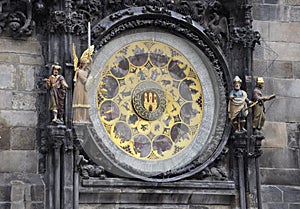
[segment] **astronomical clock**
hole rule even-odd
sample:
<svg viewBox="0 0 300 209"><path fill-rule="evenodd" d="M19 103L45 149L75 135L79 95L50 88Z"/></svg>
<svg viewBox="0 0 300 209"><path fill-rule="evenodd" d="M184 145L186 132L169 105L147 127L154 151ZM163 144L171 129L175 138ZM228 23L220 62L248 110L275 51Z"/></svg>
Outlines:
<svg viewBox="0 0 300 209"><path fill-rule="evenodd" d="M91 106L90 111L91 125L87 127L89 137L85 137L82 146L91 159L115 175L138 178L151 181L169 181L189 176L203 169L218 156L225 142L222 138L222 134L216 135L218 129L224 130L225 119L220 116L225 103L224 87L209 58L189 41L174 35L160 31L137 30L133 33L126 33L119 37L112 40L95 54L93 67L89 79L88 93Z"/></svg>

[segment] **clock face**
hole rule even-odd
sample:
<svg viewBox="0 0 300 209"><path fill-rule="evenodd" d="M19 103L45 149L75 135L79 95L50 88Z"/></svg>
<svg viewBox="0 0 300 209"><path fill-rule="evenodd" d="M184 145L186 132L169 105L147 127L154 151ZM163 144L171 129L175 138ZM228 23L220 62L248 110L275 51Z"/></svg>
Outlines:
<svg viewBox="0 0 300 209"><path fill-rule="evenodd" d="M109 42L95 55L93 67L89 78L91 82L89 86L88 95L91 107L89 113L92 124L89 133L90 137L85 137L82 145L84 150L94 162L102 166L108 171L117 175L131 177L149 177L179 170L195 162L199 165L204 164L213 155L220 143L220 137L214 137L217 129L220 136L224 127L224 119L220 120L220 113L221 101L225 101L225 97L220 99L220 84L217 80L217 76L211 62L204 53L187 40L171 34L162 32L138 30L134 33L127 33ZM221 127L217 121L222 121Z"/></svg>
<svg viewBox="0 0 300 209"><path fill-rule="evenodd" d="M106 62L101 73L98 83L96 96L98 116L105 131L112 143L118 147L125 155L145 161L158 161L172 158L185 150L193 141L201 125L204 112L203 103L203 93L201 83L193 65L188 60L180 51L165 43L151 40L144 40L140 41L134 41L122 47L113 54Z"/></svg>

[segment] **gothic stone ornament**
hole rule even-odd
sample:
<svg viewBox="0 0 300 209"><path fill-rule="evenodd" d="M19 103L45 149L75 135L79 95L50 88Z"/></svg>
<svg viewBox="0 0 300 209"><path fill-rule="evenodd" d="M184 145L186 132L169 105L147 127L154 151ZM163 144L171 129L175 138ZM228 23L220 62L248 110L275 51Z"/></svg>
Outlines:
<svg viewBox="0 0 300 209"><path fill-rule="evenodd" d="M254 31L249 27L234 27L230 37L231 39L230 41L233 43L240 43L245 47L255 48L255 44L260 44L260 40L261 36L259 32L258 31Z"/></svg>
<svg viewBox="0 0 300 209"><path fill-rule="evenodd" d="M142 8L135 8L133 15L126 15L116 20L112 21L109 17L95 25L94 28L101 28L100 37L93 42L98 52L90 75L94 81L93 85L88 92L91 103L90 114L92 125L86 127L87 136L82 143L83 148L92 160L110 172L121 176L134 177L156 182L178 180L192 175L200 171L216 159L225 145L229 134L229 126L225 126L226 114L226 103L225 90L229 74L223 57L209 40L205 35L202 28L193 21L193 25L183 19L182 15L173 13L165 19L164 15L159 19L155 19L155 15L145 14ZM162 106L160 111L153 120L141 112L140 108L149 113L160 109L159 105L165 98L167 107ZM157 99L150 105L145 98L150 94ZM153 26L165 30L152 31ZM138 106L134 105L134 101L140 101ZM181 38L172 34L177 34L186 39Z"/></svg>
<svg viewBox="0 0 300 209"><path fill-rule="evenodd" d="M225 8L219 1L211 0L187 1L154 0L150 1L94 1L75 1L67 0L65 3L65 10L58 10L50 11L50 19L49 26L51 32L69 32L78 35L82 35L87 33L87 29L86 26L88 21L92 22L92 26L96 22L102 19L105 15L109 16L111 21L116 21L125 17L134 15L136 8L142 8L142 12L145 14L152 14L173 16L172 12L176 12L182 15L182 19L190 23L195 21L202 25L206 33L214 43L223 47L228 40L228 27L226 14L228 13ZM98 35L97 31L105 26L98 26L93 33Z"/></svg>
<svg viewBox="0 0 300 209"><path fill-rule="evenodd" d="M32 13L32 5L31 1L27 0L22 0L24 1L1 1L0 4L0 33L3 31L7 31L13 35L14 37L25 36L30 36L32 33L33 28Z"/></svg>

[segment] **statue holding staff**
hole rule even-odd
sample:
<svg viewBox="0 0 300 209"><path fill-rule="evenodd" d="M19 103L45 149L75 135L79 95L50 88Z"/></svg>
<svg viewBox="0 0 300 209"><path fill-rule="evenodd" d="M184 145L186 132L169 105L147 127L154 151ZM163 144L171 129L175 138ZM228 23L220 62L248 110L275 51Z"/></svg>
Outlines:
<svg viewBox="0 0 300 209"><path fill-rule="evenodd" d="M265 101L268 101L274 98L275 98L275 94L268 96L263 96L262 91L264 87L264 81L263 77L257 77L256 82L256 86L253 91L253 100L255 103L254 108L253 106L254 111L253 112L253 119L252 123L254 134L260 134L261 129L264 125L265 119L266 119L265 114L265 104L264 106Z"/></svg>

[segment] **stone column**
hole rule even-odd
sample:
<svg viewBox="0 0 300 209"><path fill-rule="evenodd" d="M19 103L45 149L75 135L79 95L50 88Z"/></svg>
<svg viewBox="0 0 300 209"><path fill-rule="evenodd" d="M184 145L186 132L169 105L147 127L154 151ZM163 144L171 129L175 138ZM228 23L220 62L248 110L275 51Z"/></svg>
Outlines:
<svg viewBox="0 0 300 209"><path fill-rule="evenodd" d="M240 209L246 209L247 207L246 185L245 168L245 156L247 153L247 135L244 133L234 133L231 138L233 141L234 148L236 160L238 171L238 181L239 197Z"/></svg>
<svg viewBox="0 0 300 209"><path fill-rule="evenodd" d="M61 149L64 142L66 130L66 126L62 125L55 126L51 125L47 126L49 138L49 144L52 145L52 149L50 149L50 151L48 155L48 166L47 166L49 170L48 173L49 190L48 192L49 208L54 209L60 209L61 207L61 168L62 164L61 159Z"/></svg>
<svg viewBox="0 0 300 209"><path fill-rule="evenodd" d="M260 171L259 162L259 158L262 154L262 141L265 137L261 135L255 135L253 137L255 141L255 145L254 154L253 156L255 160L255 168L256 182L257 206L258 209L262 209L262 199L261 188Z"/></svg>
<svg viewBox="0 0 300 209"><path fill-rule="evenodd" d="M76 124L78 125L74 125L74 134L75 132L74 141L74 182L74 198L73 209L79 209L79 184L80 176L79 172L80 160L79 156L81 144L79 143L83 141L85 126L86 125L82 125Z"/></svg>
<svg viewBox="0 0 300 209"><path fill-rule="evenodd" d="M73 175L74 168L73 139L72 132L71 128L66 130L66 135L63 148L62 151L62 162L61 160L62 166L62 182L61 187L62 197L61 208L67 209L69 208L73 208L73 191L74 193L73 184L73 180L74 182Z"/></svg>

